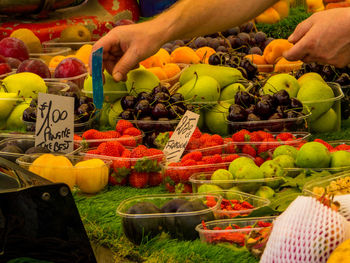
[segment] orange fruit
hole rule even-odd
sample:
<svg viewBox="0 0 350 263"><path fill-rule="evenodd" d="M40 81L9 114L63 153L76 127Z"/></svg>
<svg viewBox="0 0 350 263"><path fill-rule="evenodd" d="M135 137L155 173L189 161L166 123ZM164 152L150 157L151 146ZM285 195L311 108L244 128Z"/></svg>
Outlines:
<svg viewBox="0 0 350 263"><path fill-rule="evenodd" d="M89 61L90 55L92 51L92 45L88 44L86 44L77 50L77 51L75 55L78 58L85 64L89 64Z"/></svg>
<svg viewBox="0 0 350 263"><path fill-rule="evenodd" d="M177 64L173 63L169 63L165 65L164 65L162 69L166 73L167 77L167 78L171 78L177 75L177 74L181 72L181 70L179 66Z"/></svg>
<svg viewBox="0 0 350 263"><path fill-rule="evenodd" d="M276 39L272 41L265 47L263 54L265 61L269 64L275 64L283 55L283 53L293 47L293 44L288 41L289 40L283 39Z"/></svg>
<svg viewBox="0 0 350 263"><path fill-rule="evenodd" d="M200 59L199 57L194 50L188 47L184 46L182 47L176 48L171 54L171 62L174 63L197 64L200 63Z"/></svg>
<svg viewBox="0 0 350 263"><path fill-rule="evenodd" d="M160 80L164 80L168 78L167 75L164 70L160 67L151 67L146 69L156 75L159 79Z"/></svg>
<svg viewBox="0 0 350 263"><path fill-rule="evenodd" d="M303 63L302 61L289 61L282 57L282 58L278 60L278 61L275 65L275 72L284 73L288 73L294 70L296 70L300 69Z"/></svg>
<svg viewBox="0 0 350 263"><path fill-rule="evenodd" d="M202 63L203 62L207 64L208 64L209 57L213 54L217 53L216 52L213 48L205 46L205 47L198 48L196 51L196 53L199 57Z"/></svg>
<svg viewBox="0 0 350 263"><path fill-rule="evenodd" d="M59 55L57 56L55 56L50 60L49 64L49 68L54 69L55 69L60 62L67 57Z"/></svg>

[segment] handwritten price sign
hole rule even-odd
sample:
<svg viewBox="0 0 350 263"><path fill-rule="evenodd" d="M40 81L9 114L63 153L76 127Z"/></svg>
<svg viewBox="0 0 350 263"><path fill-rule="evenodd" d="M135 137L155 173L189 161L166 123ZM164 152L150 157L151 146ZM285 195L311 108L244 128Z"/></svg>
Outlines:
<svg viewBox="0 0 350 263"><path fill-rule="evenodd" d="M52 152L73 152L74 121L74 97L69 97L40 93L39 93L38 98L37 119L36 123L35 146L48 148Z"/></svg>
<svg viewBox="0 0 350 263"><path fill-rule="evenodd" d="M190 111L186 111L186 112L180 121L171 137L163 150L165 154L168 161L171 162L178 162L180 159L197 125L200 115L197 114Z"/></svg>

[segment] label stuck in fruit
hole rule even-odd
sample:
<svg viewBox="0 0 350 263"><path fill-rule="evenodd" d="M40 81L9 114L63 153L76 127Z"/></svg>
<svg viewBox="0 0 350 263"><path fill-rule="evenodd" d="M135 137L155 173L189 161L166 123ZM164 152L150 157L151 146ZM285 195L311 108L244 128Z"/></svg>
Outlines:
<svg viewBox="0 0 350 263"><path fill-rule="evenodd" d="M101 46L101 48L97 50L92 53L92 76L93 96L93 101L97 109L102 109L103 102L104 98L103 89L102 66L103 52L103 48Z"/></svg>
<svg viewBox="0 0 350 263"><path fill-rule="evenodd" d="M165 153L166 157L169 162L178 162L180 159L197 125L200 115L187 110L177 126L173 134L166 145L163 151Z"/></svg>
<svg viewBox="0 0 350 263"><path fill-rule="evenodd" d="M74 98L70 97L39 93L38 100L35 140L35 146L47 148L52 152L73 152L74 120Z"/></svg>

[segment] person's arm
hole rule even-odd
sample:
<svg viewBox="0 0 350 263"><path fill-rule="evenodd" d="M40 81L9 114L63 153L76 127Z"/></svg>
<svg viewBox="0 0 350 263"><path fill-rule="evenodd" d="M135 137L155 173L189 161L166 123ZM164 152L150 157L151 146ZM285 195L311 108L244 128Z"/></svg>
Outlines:
<svg viewBox="0 0 350 263"><path fill-rule="evenodd" d="M299 24L292 35L287 39L291 42L295 44L290 50L284 53L285 58L291 61L301 60L304 62L316 62L324 64L331 64L339 67L343 67L350 64L350 8L336 8L334 9L318 12L313 15Z"/></svg>
<svg viewBox="0 0 350 263"><path fill-rule="evenodd" d="M93 50L104 47L104 66L117 82L125 78L128 71L136 67L140 61L156 53L163 44L172 40L188 38L203 35L220 31L239 25L257 16L278 0L262 0L258 1L254 0L181 0L168 10L151 20L143 23L117 27L111 30L107 35L103 37L94 45Z"/></svg>

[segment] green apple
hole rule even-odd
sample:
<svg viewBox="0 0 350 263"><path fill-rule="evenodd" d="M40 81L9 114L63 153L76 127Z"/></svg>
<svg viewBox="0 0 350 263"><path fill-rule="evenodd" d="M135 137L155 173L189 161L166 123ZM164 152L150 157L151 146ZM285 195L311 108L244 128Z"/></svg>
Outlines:
<svg viewBox="0 0 350 263"><path fill-rule="evenodd" d="M109 124L111 127L115 127L118 119L120 118L119 116L123 110L121 104L121 100L119 99L113 104L111 109L109 110L108 119Z"/></svg>
<svg viewBox="0 0 350 263"><path fill-rule="evenodd" d="M10 114L6 122L6 129L10 130L14 130L18 131L22 130L26 130L26 126L23 122L22 118L24 110L26 110L30 105L31 99L26 99L25 101L18 105L14 107L14 108Z"/></svg>
<svg viewBox="0 0 350 263"><path fill-rule="evenodd" d="M339 151L337 151L331 154L331 167L333 168L350 166L350 152L341 150Z"/></svg>
<svg viewBox="0 0 350 263"><path fill-rule="evenodd" d="M29 98L37 98L39 92L43 93L47 93L47 87L44 80L36 74L29 72L22 72L7 76L2 82L5 87L5 91L9 93L16 93L18 97Z"/></svg>
<svg viewBox="0 0 350 263"><path fill-rule="evenodd" d="M305 168L328 168L330 164L330 158L331 160L330 154L327 148L322 144L318 142L308 142L303 145L299 150L296 159L296 164L298 167Z"/></svg>
<svg viewBox="0 0 350 263"><path fill-rule="evenodd" d="M226 101L232 103L234 103L234 98L236 93L240 91L246 91L246 89L243 84L239 83L233 83L224 88L221 92L221 94L219 100L222 101Z"/></svg>
<svg viewBox="0 0 350 263"><path fill-rule="evenodd" d="M323 114L317 119L311 122L310 125L311 131L317 133L331 132L339 129L338 125L340 124L340 119L338 119L338 116L336 112L331 108L327 111L327 112Z"/></svg>
<svg viewBox="0 0 350 263"><path fill-rule="evenodd" d="M270 77L266 82L262 89L263 93L266 94L273 94L280 90L286 90L289 94L290 97L296 97L298 93L300 87L298 82L296 78L291 75L284 73L280 73L282 74L277 74Z"/></svg>
<svg viewBox="0 0 350 263"><path fill-rule="evenodd" d="M139 68L137 69L131 70L127 75L126 87L128 92L132 95L136 95L142 92L151 92L155 87L159 85L160 82L157 76L151 72L145 69Z"/></svg>
<svg viewBox="0 0 350 263"><path fill-rule="evenodd" d="M103 85L104 97L104 101L107 102L113 102L128 94L125 82L121 81L120 82L116 82L110 74L105 70L103 73L104 75L104 80L105 80ZM84 82L84 88L83 92L86 91L87 96L92 98L93 96L92 78L89 74L88 76Z"/></svg>
<svg viewBox="0 0 350 263"><path fill-rule="evenodd" d="M200 193L217 192L221 192L222 190L223 189L218 186L214 184L203 184L198 187L198 191L196 192Z"/></svg>
<svg viewBox="0 0 350 263"><path fill-rule="evenodd" d="M305 106L309 107L312 113L309 119L311 122L317 119L331 108L334 102L330 99L334 98L334 93L331 87L324 82L317 80L308 80L303 82L297 95L297 99L301 101Z"/></svg>
<svg viewBox="0 0 350 263"><path fill-rule="evenodd" d="M325 82L321 75L315 72L309 72L302 75L302 76L298 78L299 85L301 86L304 82L312 80L318 80L322 82Z"/></svg>
<svg viewBox="0 0 350 263"><path fill-rule="evenodd" d="M298 150L294 147L289 145L281 145L274 150L273 155L273 159L280 155L288 155L295 159L297 155Z"/></svg>
<svg viewBox="0 0 350 263"><path fill-rule="evenodd" d="M254 165L256 166L255 162L250 158L246 157L239 157L231 162L229 166L229 172L235 177L233 178L237 178L236 173L241 166L246 165Z"/></svg>
<svg viewBox="0 0 350 263"><path fill-rule="evenodd" d="M228 182L224 183L220 183L220 181L224 181L231 180L233 181L233 176L228 170L224 169L217 169L211 176L211 180L216 182L214 183L224 189L227 189L233 186L233 183Z"/></svg>
<svg viewBox="0 0 350 263"><path fill-rule="evenodd" d="M185 100L189 100L192 102L202 103L205 102L214 102L218 100L220 96L220 88L219 84L216 79L208 76L195 76L187 82L176 91L182 94Z"/></svg>
<svg viewBox="0 0 350 263"><path fill-rule="evenodd" d="M268 199L272 198L275 194L275 191L271 188L268 186L261 186L255 193L255 195L263 198Z"/></svg>
<svg viewBox="0 0 350 263"><path fill-rule="evenodd" d="M11 112L18 103L19 99L17 96L19 94L15 93L12 93L0 92L0 121L6 121L6 120Z"/></svg>
<svg viewBox="0 0 350 263"><path fill-rule="evenodd" d="M273 159L273 160L283 168L294 168L295 166L295 160L292 156L288 155L280 155Z"/></svg>
<svg viewBox="0 0 350 263"><path fill-rule="evenodd" d="M212 134L218 134L222 136L226 136L229 134L227 122L226 120L229 112L229 108L231 104L227 102L218 102L214 107L207 110L204 115L204 119L206 127L207 127Z"/></svg>
<svg viewBox="0 0 350 263"><path fill-rule="evenodd" d="M266 185L274 189L278 187L280 184L281 183L280 180L272 180L268 178L270 178L283 177L284 173L284 171L282 167L276 162L273 160L267 160L269 161L265 161L260 167L260 170L263 174L264 178L271 180L271 181L266 182Z"/></svg>

